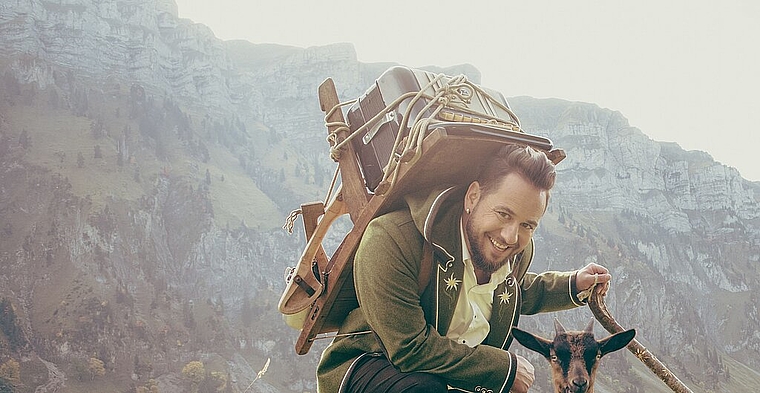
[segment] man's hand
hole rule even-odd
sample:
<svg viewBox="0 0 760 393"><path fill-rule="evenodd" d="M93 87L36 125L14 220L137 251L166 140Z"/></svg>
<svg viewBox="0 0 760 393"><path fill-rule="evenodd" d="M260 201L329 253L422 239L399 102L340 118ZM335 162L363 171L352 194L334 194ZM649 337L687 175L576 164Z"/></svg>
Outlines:
<svg viewBox="0 0 760 393"><path fill-rule="evenodd" d="M533 365L526 359L520 355L516 355L517 361L517 370L515 379L510 392L513 393L527 393L529 388L532 386L535 378Z"/></svg>
<svg viewBox="0 0 760 393"><path fill-rule="evenodd" d="M594 263L590 263L578 271L576 277L576 286L580 292L586 290L596 284L603 285L600 294L605 297L610 286L611 276L607 268Z"/></svg>

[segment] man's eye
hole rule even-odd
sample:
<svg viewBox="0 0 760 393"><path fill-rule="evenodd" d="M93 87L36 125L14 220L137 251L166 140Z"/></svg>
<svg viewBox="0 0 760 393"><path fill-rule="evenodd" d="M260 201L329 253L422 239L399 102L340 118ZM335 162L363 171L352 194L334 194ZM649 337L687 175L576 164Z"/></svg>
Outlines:
<svg viewBox="0 0 760 393"><path fill-rule="evenodd" d="M525 223L521 225L523 226L523 227L527 229L532 231L533 230L535 229L533 225Z"/></svg>

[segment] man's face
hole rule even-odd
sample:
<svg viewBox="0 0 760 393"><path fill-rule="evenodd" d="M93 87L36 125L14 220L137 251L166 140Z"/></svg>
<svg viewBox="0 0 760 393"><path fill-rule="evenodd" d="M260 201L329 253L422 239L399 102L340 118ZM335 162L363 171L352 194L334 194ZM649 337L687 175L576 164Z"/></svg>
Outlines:
<svg viewBox="0 0 760 393"><path fill-rule="evenodd" d="M503 178L500 184L487 194L483 194L477 181L471 184L465 197L465 209L470 208L470 214L464 213L464 225L466 233L466 242L475 268L485 273L492 273L505 264L510 258L523 250L529 243L534 231L546 209L547 191L538 189L517 174L512 173Z"/></svg>

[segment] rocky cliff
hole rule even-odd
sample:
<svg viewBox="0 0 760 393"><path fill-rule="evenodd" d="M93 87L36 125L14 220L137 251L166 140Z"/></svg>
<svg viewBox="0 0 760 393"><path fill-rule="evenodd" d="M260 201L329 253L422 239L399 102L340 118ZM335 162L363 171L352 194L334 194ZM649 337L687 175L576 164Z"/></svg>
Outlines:
<svg viewBox="0 0 760 393"><path fill-rule="evenodd" d="M547 227L538 234L550 243L544 264L568 269L590 261L602 261L611 268L616 279L608 303L626 326L639 326L638 340L673 357L671 362L687 368L690 362L709 364L707 348L714 347L742 358L755 370L759 359L751 354L758 350L760 343L753 332L759 328L755 304L758 294L759 227L758 184L742 179L736 170L714 161L707 153L683 150L675 144L654 142L639 130L631 127L622 114L591 104L517 97L510 102L522 117L524 127L531 132L547 136L567 151L568 158L558 166L558 183L553 194L553 207L544 220Z"/></svg>
<svg viewBox="0 0 760 393"><path fill-rule="evenodd" d="M119 391L158 388L162 392L196 388L244 391L268 357L272 363L267 375L250 387L255 391L308 391L314 388L313 375L319 344L308 357L296 357L291 349L297 334L280 323L275 307L285 267L295 262L303 246L302 235L287 236L279 227L289 209L323 197L334 167L328 157L323 121L315 89L327 76L334 79L342 100L358 97L389 64L362 64L348 43L307 49L216 39L209 28L178 17L172 0L13 0L0 3L0 186L0 296L6 305L0 342L0 365L21 361L20 392L46 385L49 391ZM572 269L594 260L610 267L616 280L607 303L623 325L639 329L638 338L698 391L750 391L760 386L760 317L758 313L760 242L760 185L742 179L737 171L714 161L707 153L682 150L678 145L654 142L617 112L584 103L516 97L509 100L527 131L549 137L569 155L561 164L551 206L539 230L536 269ZM601 379L598 391L664 391L657 381L650 381L631 355L616 354ZM553 315L523 319L524 326L549 335ZM556 314L566 326L585 326L588 310ZM203 362L210 374L196 382L182 369L195 359ZM481 79L475 67L463 65L435 71ZM343 234L339 229L328 236L327 247L334 247ZM105 363L103 376L93 365L91 358ZM539 376L538 392L549 385Z"/></svg>

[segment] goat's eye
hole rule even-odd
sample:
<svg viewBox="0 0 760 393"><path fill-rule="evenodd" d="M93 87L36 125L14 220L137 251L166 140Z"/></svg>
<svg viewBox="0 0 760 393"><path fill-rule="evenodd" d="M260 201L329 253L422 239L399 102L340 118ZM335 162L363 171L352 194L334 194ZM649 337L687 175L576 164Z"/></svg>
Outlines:
<svg viewBox="0 0 760 393"><path fill-rule="evenodd" d="M551 361L556 362L558 359L556 355L552 355L550 358Z"/></svg>
<svg viewBox="0 0 760 393"><path fill-rule="evenodd" d="M603 356L601 354L597 354L596 357L597 361L598 360Z"/></svg>

